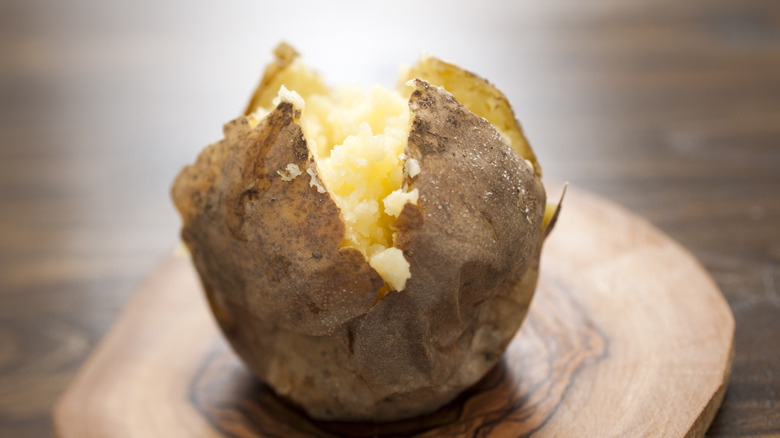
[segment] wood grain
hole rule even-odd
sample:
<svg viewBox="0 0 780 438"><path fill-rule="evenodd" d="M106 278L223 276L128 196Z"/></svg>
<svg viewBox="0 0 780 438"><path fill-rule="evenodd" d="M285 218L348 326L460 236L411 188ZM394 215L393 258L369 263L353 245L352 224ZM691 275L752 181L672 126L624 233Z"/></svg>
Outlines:
<svg viewBox="0 0 780 438"><path fill-rule="evenodd" d="M733 349L734 322L729 308L713 281L690 254L639 217L585 192L574 190L544 253L540 285L527 320L500 363L486 377L451 404L422 418L391 423L337 423L312 421L252 377L226 345L208 313L194 270L184 256L167 260L139 290L105 341L88 361L55 409L55 428L60 438L209 436L228 437L392 436L413 434L420 437L538 436L626 436L703 437L723 398L730 371Z"/></svg>
<svg viewBox="0 0 780 438"><path fill-rule="evenodd" d="M424 49L485 76L507 94L547 175L589 190L636 211L692 252L713 276L733 310L736 321L734 367L724 402L707 434L711 437L780 436L780 357L774 348L780 336L780 82L780 4L775 0L711 0L488 2L405 1L392 8L377 2L347 2L342 6L309 0L296 2L296 25L266 18L290 15L288 2L199 2L139 0L131 2L88 0L3 0L0 6L0 437L43 437L51 435L51 408L142 281L176 243L180 224L167 195L173 177L204 145L218 139L222 123L239 115L273 46L285 37L332 80L392 84L399 63L411 63Z"/></svg>

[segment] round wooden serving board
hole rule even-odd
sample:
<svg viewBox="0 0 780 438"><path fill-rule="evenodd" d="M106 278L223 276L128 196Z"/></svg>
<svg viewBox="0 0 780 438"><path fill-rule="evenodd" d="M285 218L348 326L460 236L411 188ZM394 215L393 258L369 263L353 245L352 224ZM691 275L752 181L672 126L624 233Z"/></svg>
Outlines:
<svg viewBox="0 0 780 438"><path fill-rule="evenodd" d="M320 423L311 420L275 397L268 388L256 382L226 345L208 311L195 273L186 257L174 257L164 262L137 292L109 334L91 356L54 410L54 428L60 438L145 437L273 437L418 435L422 437L550 437L703 436L723 399L732 360L734 323L730 309L709 275L687 251L642 219L613 204L582 191L570 190L558 223L544 249L540 282L528 316L501 362L483 380L451 404L425 417L389 424Z"/></svg>

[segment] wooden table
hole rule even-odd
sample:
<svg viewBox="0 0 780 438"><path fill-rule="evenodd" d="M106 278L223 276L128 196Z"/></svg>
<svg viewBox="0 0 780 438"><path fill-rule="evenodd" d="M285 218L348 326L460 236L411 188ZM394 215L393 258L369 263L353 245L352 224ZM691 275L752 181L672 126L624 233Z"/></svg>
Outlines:
<svg viewBox="0 0 780 438"><path fill-rule="evenodd" d="M732 307L737 324L733 370L725 401L711 428L709 436L779 436L780 430L780 4L771 0L532 2L482 2L453 9L452 3L433 2L384 10L356 3L336 13L317 2L297 2L295 8L234 2L101 2L94 0L9 0L0 5L0 436L44 436L50 433L50 407L141 280L176 245L179 222L168 199L168 186L181 165L193 160L200 147L219 138L222 123L239 114L273 46L283 37L297 46L307 60L334 81L393 82L398 63L410 63L424 49L483 74L507 93L544 167L546 177L596 192L638 212L692 251L712 274Z"/></svg>

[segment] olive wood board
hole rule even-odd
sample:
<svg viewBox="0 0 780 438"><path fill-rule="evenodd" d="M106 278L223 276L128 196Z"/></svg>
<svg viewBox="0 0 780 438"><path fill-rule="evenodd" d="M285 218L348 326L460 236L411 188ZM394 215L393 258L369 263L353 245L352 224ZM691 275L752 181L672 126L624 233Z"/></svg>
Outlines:
<svg viewBox="0 0 780 438"><path fill-rule="evenodd" d="M501 361L481 381L444 408L423 417L391 423L341 423L313 421L277 397L249 374L224 340L210 314L195 272L186 256L178 255L165 260L132 297L113 328L83 366L54 409L54 430L59 438L184 437L297 437L366 436L475 437L569 437L703 437L725 395L733 353L734 320L731 311L714 281L690 253L643 219L610 202L580 190L569 190L558 222L543 251L540 281L528 315Z"/></svg>

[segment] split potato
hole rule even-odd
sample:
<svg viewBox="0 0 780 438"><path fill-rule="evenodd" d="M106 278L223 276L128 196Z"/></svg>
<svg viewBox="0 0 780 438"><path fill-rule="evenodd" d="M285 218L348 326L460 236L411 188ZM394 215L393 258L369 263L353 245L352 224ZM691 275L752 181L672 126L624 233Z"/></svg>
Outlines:
<svg viewBox="0 0 780 438"><path fill-rule="evenodd" d="M499 360L527 312L537 280L541 247L557 210L547 207L539 166L503 94L481 78L435 58L425 57L404 73L398 90L330 86L303 64L292 47L281 44L243 116L224 125L224 139L204 149L194 164L184 168L172 187L173 200L183 220L182 237L190 251L217 322L238 354L261 381L317 419L389 421L434 411L484 376Z"/></svg>

